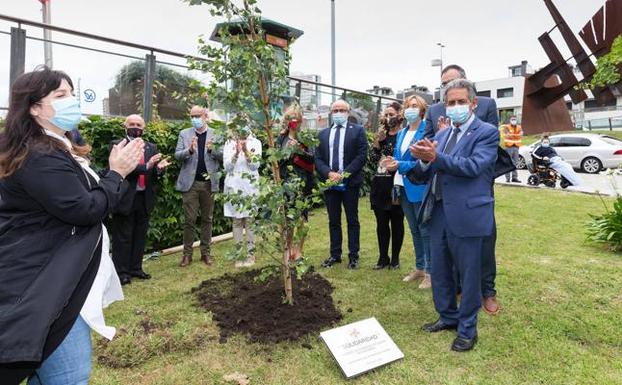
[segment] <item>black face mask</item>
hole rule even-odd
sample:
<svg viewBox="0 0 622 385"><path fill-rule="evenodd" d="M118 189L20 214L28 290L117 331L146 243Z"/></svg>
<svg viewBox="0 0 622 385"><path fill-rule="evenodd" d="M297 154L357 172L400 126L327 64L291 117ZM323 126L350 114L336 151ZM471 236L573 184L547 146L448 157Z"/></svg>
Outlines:
<svg viewBox="0 0 622 385"><path fill-rule="evenodd" d="M142 136L143 134L143 130L139 128L131 127L133 128L127 128L127 135L132 138L138 138Z"/></svg>
<svg viewBox="0 0 622 385"><path fill-rule="evenodd" d="M386 127L389 128L393 128L397 126L399 122L397 117L393 117L389 118L386 118Z"/></svg>

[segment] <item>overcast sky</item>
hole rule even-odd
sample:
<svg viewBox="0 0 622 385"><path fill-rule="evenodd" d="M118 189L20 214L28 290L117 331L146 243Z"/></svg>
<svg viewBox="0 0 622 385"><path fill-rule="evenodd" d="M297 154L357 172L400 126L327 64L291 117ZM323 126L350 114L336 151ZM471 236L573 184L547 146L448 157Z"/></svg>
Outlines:
<svg viewBox="0 0 622 385"><path fill-rule="evenodd" d="M443 52L444 64L459 63L467 70L468 77L477 81L506 77L508 73L507 67L526 59L536 69L549 63L537 40L538 36L553 27L553 21L542 0L447 0L425 1L401 0L336 0L337 85L364 90L376 85L402 89L413 84L438 87L440 69L430 66L430 61L439 57L438 41L447 46ZM211 16L206 6L189 6L179 0L52 0L52 24L100 35L195 55L197 37L201 34L209 35L219 20ZM321 75L324 82L330 83L330 0L258 0L264 16L303 30L304 34L292 47L292 71ZM113 83L114 76L130 59L54 46L54 67L68 72L75 82L80 77L82 89L91 88L97 92L99 99ZM576 33L603 4L604 0L555 0L556 5ZM0 13L39 21L41 17L39 0L1 0ZM6 106L9 65L9 36L0 34L0 106ZM55 32L53 39L101 48L142 57L146 52L76 38ZM43 62L43 48L40 42L28 40L26 71ZM26 26L28 36L42 36L39 29ZM0 21L0 31L9 31L14 24ZM157 59L179 63L184 61L159 55ZM99 100L90 107L93 113L102 109ZM569 56L565 45L559 44L564 55ZM554 41L562 41L556 33Z"/></svg>

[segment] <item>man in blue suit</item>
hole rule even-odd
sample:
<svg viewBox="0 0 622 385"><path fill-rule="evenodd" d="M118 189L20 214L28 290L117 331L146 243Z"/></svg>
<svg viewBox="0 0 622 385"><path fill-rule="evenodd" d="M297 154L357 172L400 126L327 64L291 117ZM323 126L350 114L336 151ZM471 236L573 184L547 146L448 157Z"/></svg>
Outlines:
<svg viewBox="0 0 622 385"><path fill-rule="evenodd" d="M411 147L411 153L421 161L406 176L414 183L428 182L419 218L430 223L433 299L440 318L435 322L424 325L424 329L430 333L456 328L458 334L452 344L451 349L459 352L471 350L477 341L477 317L481 302L481 257L483 240L492 234L494 225L494 199L491 192L490 183L493 177L499 139L499 133L497 128L480 120L475 113L477 99L474 84L464 79L458 79L449 83L445 89L444 97L447 115L451 120L451 126L437 135L434 142L424 138ZM458 271L462 288L462 299L458 307L456 295L457 283L454 271Z"/></svg>
<svg viewBox="0 0 622 385"><path fill-rule="evenodd" d="M485 239L482 251L482 287L483 307L486 312L490 314L497 314L499 310L499 306L497 302L495 285L496 275L496 260L495 256L496 236L496 225L495 223L493 234ZM445 103L439 102L430 107L426 116L426 124L427 129L424 136L429 139L433 138L439 131L439 126L445 127L449 124L446 117ZM498 112L496 103L494 99L480 96L477 99L475 114L479 119L496 127L499 126ZM441 76L441 94L449 82L458 79L466 79L466 74L464 69L457 65L449 65L443 69ZM502 158L498 160L497 168L504 168L503 162L505 159ZM494 177L490 184L494 185ZM505 157L505 153L500 155Z"/></svg>
<svg viewBox="0 0 622 385"><path fill-rule="evenodd" d="M360 226L358 216L358 208L359 190L363 180L363 169L366 159L368 144L365 131L362 126L348 122L350 107L346 101L338 100L331 105L332 126L321 131L319 135L319 144L315 153L315 163L317 171L322 181L329 180L336 184L324 193L329 220L330 238L330 256L322 263L322 267L328 267L341 262L342 248L341 208L343 204L347 220L349 257L348 269L356 269L358 265L360 242Z"/></svg>
<svg viewBox="0 0 622 385"><path fill-rule="evenodd" d="M476 116L481 120L496 127L499 127L499 121L497 107L495 100L488 97L479 96L477 99L477 105L475 111ZM445 105L442 101L429 107L426 117L426 128L425 138L432 139L439 130L439 123L444 124L446 120L446 114ZM441 94L449 82L458 79L467 79L465 71L463 68L457 65L449 65L443 69L441 76Z"/></svg>

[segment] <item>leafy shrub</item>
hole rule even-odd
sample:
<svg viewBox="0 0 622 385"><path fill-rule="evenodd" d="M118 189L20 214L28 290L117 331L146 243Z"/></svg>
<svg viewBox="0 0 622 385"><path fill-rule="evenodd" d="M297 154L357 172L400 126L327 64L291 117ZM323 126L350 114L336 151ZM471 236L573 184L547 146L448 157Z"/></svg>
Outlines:
<svg viewBox="0 0 622 385"><path fill-rule="evenodd" d="M592 220L588 224L587 233L588 239L597 242L606 244L611 250L616 251L622 250L622 197L618 196L614 202L613 207L611 210L605 205L606 211L604 214L598 215L591 215Z"/></svg>
<svg viewBox="0 0 622 385"><path fill-rule="evenodd" d="M183 211L181 194L175 190L175 184L181 165L173 158L179 132L190 125L186 121L154 121L147 124L145 131L144 139L155 144L160 153L171 158L173 162L166 170L163 176L159 178L156 190L157 202L151 215L147 243L147 250L157 250L181 244L183 237ZM89 120L81 123L79 130L85 139L93 148L91 155L93 163L99 168L107 168L111 140L123 138L125 134L122 119L115 118L109 119L93 115ZM224 233L230 231L230 221L224 217L221 204L214 208L213 235Z"/></svg>

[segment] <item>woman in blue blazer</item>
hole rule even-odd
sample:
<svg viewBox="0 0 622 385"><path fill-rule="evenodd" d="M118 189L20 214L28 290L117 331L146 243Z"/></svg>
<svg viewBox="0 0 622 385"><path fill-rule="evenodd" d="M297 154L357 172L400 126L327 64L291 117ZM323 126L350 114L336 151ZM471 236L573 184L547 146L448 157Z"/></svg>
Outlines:
<svg viewBox="0 0 622 385"><path fill-rule="evenodd" d="M423 138L426 130L426 122L423 118L427 108L427 104L424 99L417 95L412 95L404 102L404 118L408 125L399 132L396 142L393 158L387 161L386 169L397 170L394 181L403 211L407 219L413 240L416 259L416 269L407 275L403 280L409 282L420 278L424 278L418 288L425 289L431 288L430 270L429 233L427 224L418 225L417 217L425 188L425 184L414 184L404 176L415 166L417 159L412 156L409 150L410 145Z"/></svg>

